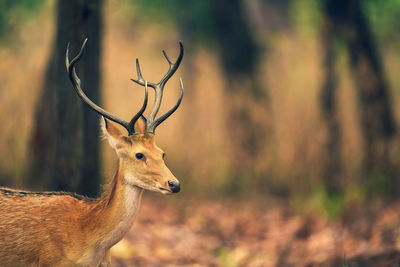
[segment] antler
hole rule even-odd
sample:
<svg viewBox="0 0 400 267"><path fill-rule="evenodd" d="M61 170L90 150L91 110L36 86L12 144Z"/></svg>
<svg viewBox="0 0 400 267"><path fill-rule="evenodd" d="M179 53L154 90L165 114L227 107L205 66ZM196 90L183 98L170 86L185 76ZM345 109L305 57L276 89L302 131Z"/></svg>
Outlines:
<svg viewBox="0 0 400 267"><path fill-rule="evenodd" d="M81 82L79 78L76 73L75 65L81 57L87 41L87 37L83 43L81 48L77 56L70 61L69 60L69 44L68 42L66 53L66 65L69 76L75 90L78 95L88 106L101 115L121 125L127 129L129 135L136 133L134 128L134 124L143 113L147 107L148 97L147 81L143 81L143 85L145 86L145 95L144 102L141 108L138 113L134 115L132 119L128 122L108 112L97 105L88 98L81 88Z"/></svg>
<svg viewBox="0 0 400 267"><path fill-rule="evenodd" d="M155 120L155 118L159 110L161 103L165 84L172 76L178 68L182 60L184 52L183 46L181 42L179 42L180 48L180 52L178 57L175 63L172 62L164 50L162 51L165 57L169 64L169 69L159 83L153 83L149 81L147 85L155 90L155 99L154 106L147 120L147 131L154 133L156 127L160 124L172 114L179 106L183 97L183 84L180 78L180 95L178 100L174 107L169 110L169 111ZM131 79L134 82L140 85L145 86L146 82L142 76L138 59L136 59L137 72L138 78L137 80Z"/></svg>

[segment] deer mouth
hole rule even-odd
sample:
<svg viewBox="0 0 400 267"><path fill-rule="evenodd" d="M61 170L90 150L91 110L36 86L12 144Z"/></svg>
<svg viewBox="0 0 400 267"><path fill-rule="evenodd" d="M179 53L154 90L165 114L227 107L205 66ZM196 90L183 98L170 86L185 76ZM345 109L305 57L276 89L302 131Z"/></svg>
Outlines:
<svg viewBox="0 0 400 267"><path fill-rule="evenodd" d="M161 187L158 187L158 188L162 194L167 195L173 194L173 192L169 189Z"/></svg>

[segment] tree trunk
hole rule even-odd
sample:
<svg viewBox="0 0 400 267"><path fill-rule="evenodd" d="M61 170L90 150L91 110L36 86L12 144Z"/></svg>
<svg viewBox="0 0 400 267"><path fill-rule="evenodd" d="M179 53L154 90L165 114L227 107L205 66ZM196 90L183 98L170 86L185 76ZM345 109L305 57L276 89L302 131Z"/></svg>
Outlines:
<svg viewBox="0 0 400 267"><path fill-rule="evenodd" d="M347 47L349 55L351 68L354 76L355 86L357 90L360 108L360 120L364 151L363 167L365 172L361 174L364 182L368 185L370 190L375 191L383 190L393 192L398 185L393 164L391 164L388 154L391 140L396 132L396 127L389 99L389 92L379 54L373 39L367 19L363 12L360 0L327 0L326 7L332 22L339 31Z"/></svg>
<svg viewBox="0 0 400 267"><path fill-rule="evenodd" d="M337 37L337 28L333 21L330 13L330 9L327 6L325 9L324 20L321 31L322 48L324 52L323 65L325 73L324 80L321 92L321 107L323 119L326 124L326 131L325 154L326 156L322 174L325 187L328 194L336 194L342 192L341 183L341 158L340 154L341 150L341 133L340 124L337 111L337 76L335 68L336 64L336 55L335 40Z"/></svg>
<svg viewBox="0 0 400 267"><path fill-rule="evenodd" d="M48 66L43 91L37 105L35 120L31 144L31 162L30 171L27 177L27 183L37 189L46 189L72 191L92 196L98 194L100 181L99 172L99 135L98 118L95 113L87 108L81 101L73 89L68 77L65 64L66 44L70 42L71 51L70 56L76 55L85 37L89 39L82 61L78 69L85 92L89 98L98 103L100 98L100 48L102 27L101 16L102 0L59 0L58 7L57 32L53 50Z"/></svg>
<svg viewBox="0 0 400 267"><path fill-rule="evenodd" d="M257 63L258 49L249 27L243 10L242 1L240 0L220 0L216 1L213 1L211 5L212 16L217 37L220 46L221 60L224 70L228 76L251 76L255 71L257 67Z"/></svg>
<svg viewBox="0 0 400 267"><path fill-rule="evenodd" d="M361 126L364 137L365 155L365 162L366 166L377 167L385 167L378 165L382 164L386 165L387 155L386 156L388 142L395 133L395 124L389 99L389 94L379 54L373 40L367 20L361 9L361 4L359 0L343 0L345 3L343 12L345 16L343 27L343 33L347 44L350 57L350 61L356 84L361 110Z"/></svg>
<svg viewBox="0 0 400 267"><path fill-rule="evenodd" d="M258 71L260 52L248 22L242 0L218 0L210 2L213 24L220 50L220 59L222 67L226 77L226 91L227 97L230 101L228 106L229 112L227 124L227 132L231 145L232 178L229 184L234 191L240 189L245 179L259 177L261 178L266 173L261 169L266 167L266 160L263 153L266 146L265 142L268 128L268 123L264 115L261 120L258 112L260 111L267 113L267 94L265 89L259 79Z"/></svg>

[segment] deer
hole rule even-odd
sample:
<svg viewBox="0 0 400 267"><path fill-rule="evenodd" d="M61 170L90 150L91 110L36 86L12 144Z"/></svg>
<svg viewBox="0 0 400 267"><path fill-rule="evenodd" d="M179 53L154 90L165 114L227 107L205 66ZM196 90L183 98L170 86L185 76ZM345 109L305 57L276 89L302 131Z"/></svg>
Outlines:
<svg viewBox="0 0 400 267"><path fill-rule="evenodd" d="M116 153L118 160L118 165L113 178L99 198L89 198L74 193L62 192L38 192L22 191L6 188L0 188L0 266L110 266L110 248L120 241L130 229L136 217L144 190L155 191L166 195L175 194L180 191L180 183L164 163L165 153L155 144L155 129L178 109L183 97L183 84L180 78L180 95L175 105L164 114L156 118L162 99L165 85L179 67L183 57L183 44L179 42L180 50L177 60L172 62L164 50L163 53L169 65L168 71L158 83L149 82L143 78L138 59L136 59L137 79L130 79L144 88L144 101L140 109L128 122L108 112L90 100L81 88L81 82L77 74L76 65L82 56L87 40L85 39L78 54L70 62L69 57L69 43L66 52L66 67L72 86L81 100L93 110L103 117L102 130L105 138ZM148 86L155 90L154 106L147 119L143 114L146 109L148 100ZM127 133L121 132L118 125L126 129Z"/></svg>

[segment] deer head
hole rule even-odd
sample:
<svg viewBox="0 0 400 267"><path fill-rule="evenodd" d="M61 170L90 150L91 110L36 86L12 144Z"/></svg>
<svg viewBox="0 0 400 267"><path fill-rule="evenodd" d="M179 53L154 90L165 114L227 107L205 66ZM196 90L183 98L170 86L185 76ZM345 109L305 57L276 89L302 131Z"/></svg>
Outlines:
<svg viewBox="0 0 400 267"><path fill-rule="evenodd" d="M76 57L69 61L69 44L66 53L66 64L69 76L75 90L79 97L92 109L104 117L103 133L111 146L115 151L119 159L119 169L126 184L136 186L141 188L166 194L176 193L180 191L180 183L165 164L164 159L165 153L155 144L155 128L169 117L180 105L183 95L183 87L182 80L180 80L180 95L176 104L168 112L156 119L157 114L161 104L165 84L177 70L183 58L183 46L180 41L180 53L177 60L173 63L168 57L164 50L163 53L169 64L169 69L159 83L151 83L143 79L138 60L136 60L138 80L130 79L145 88L145 92L144 101L142 106L129 122L126 121L108 112L94 103L86 96L81 87L81 81L77 75L75 66L81 57L87 41L86 38L80 50ZM155 89L155 99L154 106L147 119L142 115L147 107L148 97L148 87ZM127 130L126 134L122 133L112 121L122 126Z"/></svg>

